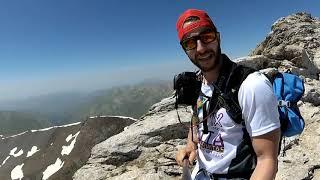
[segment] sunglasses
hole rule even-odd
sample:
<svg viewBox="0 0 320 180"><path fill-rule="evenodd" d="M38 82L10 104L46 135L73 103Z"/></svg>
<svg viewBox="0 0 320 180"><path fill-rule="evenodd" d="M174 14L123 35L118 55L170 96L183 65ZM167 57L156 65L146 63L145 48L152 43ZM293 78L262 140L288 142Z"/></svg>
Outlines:
<svg viewBox="0 0 320 180"><path fill-rule="evenodd" d="M190 37L185 39L180 42L181 46L186 50L191 50L196 48L197 46L197 41L200 40L201 40L202 43L207 44L212 42L216 40L217 38L217 33L213 31L209 31L211 32L206 32L199 34L201 35Z"/></svg>

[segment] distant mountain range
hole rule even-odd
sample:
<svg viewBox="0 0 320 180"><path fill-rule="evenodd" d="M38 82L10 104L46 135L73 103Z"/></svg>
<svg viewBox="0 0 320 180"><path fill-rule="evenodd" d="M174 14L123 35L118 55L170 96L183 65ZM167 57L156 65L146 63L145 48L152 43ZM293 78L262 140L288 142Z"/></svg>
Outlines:
<svg viewBox="0 0 320 180"><path fill-rule="evenodd" d="M115 87L108 89L101 90L90 93L60 93L34 97L31 97L23 100L0 103L0 134L7 134L18 133L25 130L42 128L54 125L59 125L86 120L85 119L90 116L103 115L115 115L128 116L138 118L147 112L148 108L155 103L172 94L172 81L147 81L140 84Z"/></svg>
<svg viewBox="0 0 320 180"><path fill-rule="evenodd" d="M52 125L47 118L47 117L37 114L28 112L6 111L0 111L0 133L1 135L10 134L14 134L25 131L25 130L30 129L38 129L43 127L47 127Z"/></svg>

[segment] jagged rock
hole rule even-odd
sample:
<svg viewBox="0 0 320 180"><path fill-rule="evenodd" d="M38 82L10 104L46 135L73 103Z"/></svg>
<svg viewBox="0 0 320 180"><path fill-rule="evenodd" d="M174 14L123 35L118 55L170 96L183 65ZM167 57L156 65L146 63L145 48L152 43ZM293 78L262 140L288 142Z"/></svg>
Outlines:
<svg viewBox="0 0 320 180"><path fill-rule="evenodd" d="M295 57L292 61L271 59L263 55L259 55L243 57L241 58L235 59L235 62L237 62L237 64L253 68L259 70L267 69L270 68L274 68L278 69L278 72L285 72L288 70L295 74L314 79L318 79L318 71L312 63L306 53L305 50L302 50L303 54L299 57Z"/></svg>
<svg viewBox="0 0 320 180"><path fill-rule="evenodd" d="M308 102L314 104L312 105L319 106L320 104L320 91L319 86L320 88L320 82L316 80L312 79L306 79L305 82L305 93L302 99L304 102Z"/></svg>
<svg viewBox="0 0 320 180"><path fill-rule="evenodd" d="M269 58L263 55L257 55L255 56L249 56L236 59L237 64L253 68L258 70L263 69L267 69L265 68L272 67L277 68L281 65L281 61L276 60L272 59Z"/></svg>
<svg viewBox="0 0 320 180"><path fill-rule="evenodd" d="M280 60L287 60L295 63L298 68L303 68L308 69L311 73L309 71L311 77L318 79L318 77L320 66L320 22L319 18L313 18L310 14L304 13L298 13L284 18L281 18L275 22L272 26L271 31L263 42L258 45L251 53L250 56L259 55L263 55L271 59ZM303 56L304 50L309 54L310 62L301 64ZM301 61L298 63L295 61Z"/></svg>
<svg viewBox="0 0 320 180"><path fill-rule="evenodd" d="M180 124L177 118L177 114L174 109L168 110L167 106L173 106L175 98L171 97L161 101L161 102L151 108L151 112L155 109L162 110L148 116L144 116L144 119L131 125L124 131L116 135L97 145L92 149L91 156L86 165L79 169L72 178L77 180L98 179L128 179L132 178L143 179L179 179L182 171L180 167L178 167L175 161L175 154L179 145L184 144L187 133L187 128L185 126L191 117L191 109L188 107L179 108L179 114L183 124Z"/></svg>
<svg viewBox="0 0 320 180"><path fill-rule="evenodd" d="M37 179L62 179L64 180L71 179L74 172L84 164L90 156L91 148L102 141L113 135L123 131L124 127L131 124L136 121L134 119L122 117L110 117L100 116L102 117L91 118L83 122L37 130L30 130L14 136L6 137L1 137L0 144L0 179L17 179L21 178L34 180Z"/></svg>
<svg viewBox="0 0 320 180"><path fill-rule="evenodd" d="M271 78L273 73L274 74L280 71L280 72L284 72L288 70L292 70L290 71L295 74L300 75L305 79L305 91L304 95L301 99L305 102L309 102L316 106L320 105L320 82L312 77L314 77L314 72L311 68L311 71L307 71L309 70L297 67L296 66L293 62L285 60L281 61L273 59L268 58L262 55L256 55L258 56L253 56L243 57L236 60L238 64L254 68L259 70L264 73L269 75ZM307 63L308 59L304 59L306 60L304 62L296 61L296 63L305 64ZM303 61L302 57L300 60Z"/></svg>

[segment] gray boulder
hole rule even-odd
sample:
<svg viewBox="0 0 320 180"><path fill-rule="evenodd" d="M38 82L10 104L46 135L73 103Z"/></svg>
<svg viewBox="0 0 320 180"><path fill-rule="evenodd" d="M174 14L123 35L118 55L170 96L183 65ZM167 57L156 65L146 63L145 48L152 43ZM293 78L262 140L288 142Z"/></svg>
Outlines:
<svg viewBox="0 0 320 180"><path fill-rule="evenodd" d="M190 107L180 107L178 111L182 122L180 123L177 118L177 112L173 109L174 97L163 99L160 103L154 105L147 114L139 121L131 125L122 132L109 138L105 141L97 145L92 149L91 156L86 164L76 172L73 178L77 180L98 179L179 179L182 171L175 161L175 154L178 148L186 142L187 130L186 126L190 120L191 112Z"/></svg>
<svg viewBox="0 0 320 180"><path fill-rule="evenodd" d="M267 36L264 41L263 41L251 52L249 56L259 55L263 55L271 59L278 60L287 60L292 62L298 66L296 67L307 69L313 73L309 74L315 76L311 78L318 78L320 66L320 22L319 18L312 17L310 14L304 13L297 13L290 16L281 18L274 23L271 28L271 32ZM305 52L309 55L310 62L305 62Z"/></svg>

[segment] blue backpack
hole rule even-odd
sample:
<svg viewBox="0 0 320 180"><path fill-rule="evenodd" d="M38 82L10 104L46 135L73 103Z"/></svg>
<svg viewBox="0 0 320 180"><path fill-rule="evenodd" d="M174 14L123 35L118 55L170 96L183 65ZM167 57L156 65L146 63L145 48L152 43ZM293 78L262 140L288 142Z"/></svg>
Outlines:
<svg viewBox="0 0 320 180"><path fill-rule="evenodd" d="M286 151L285 144L285 137L290 137L296 135L301 134L303 130L305 125L304 120L301 115L298 107L297 103L302 97L304 93L304 81L296 75L295 75L290 72L281 73L277 73L269 76L270 75L265 74L270 81L273 85L274 93L278 101L279 118L281 126L281 140L279 146L280 146L278 154L280 154L280 149L284 150L282 151L282 156L285 156ZM238 92L241 85L248 75L256 71L255 69L249 67L243 66L232 62L226 66L231 68L225 68L222 73L218 79L216 87L216 91L214 92L210 102L210 107L217 107L217 105L221 107L225 107L228 114L235 122L239 124L243 124L242 113L238 100ZM246 134L245 138L250 140L249 134ZM283 148L280 147L283 142Z"/></svg>
<svg viewBox="0 0 320 180"><path fill-rule="evenodd" d="M304 120L300 113L297 103L302 97L305 91L304 86L304 81L296 75L294 75L290 71L282 73L279 72L270 76L265 74L273 85L274 93L278 101L278 105L279 117L281 125L281 137L290 137L296 135L301 134L303 130L305 125ZM241 85L248 75L256 71L255 69L237 64L229 61L222 73L218 79L216 87L217 91L213 95L210 102L210 107L216 107L216 105L225 107L229 116L238 124L243 123L242 115L242 111L239 105L238 98L238 92ZM219 99L223 99L223 101L219 101Z"/></svg>
<svg viewBox="0 0 320 180"><path fill-rule="evenodd" d="M301 134L303 130L305 125L304 120L300 113L297 103L302 97L305 91L304 86L304 81L296 75L289 73L277 73L275 77L274 76L273 87L274 93L278 101L278 109L280 117L282 136L289 137L296 135Z"/></svg>

